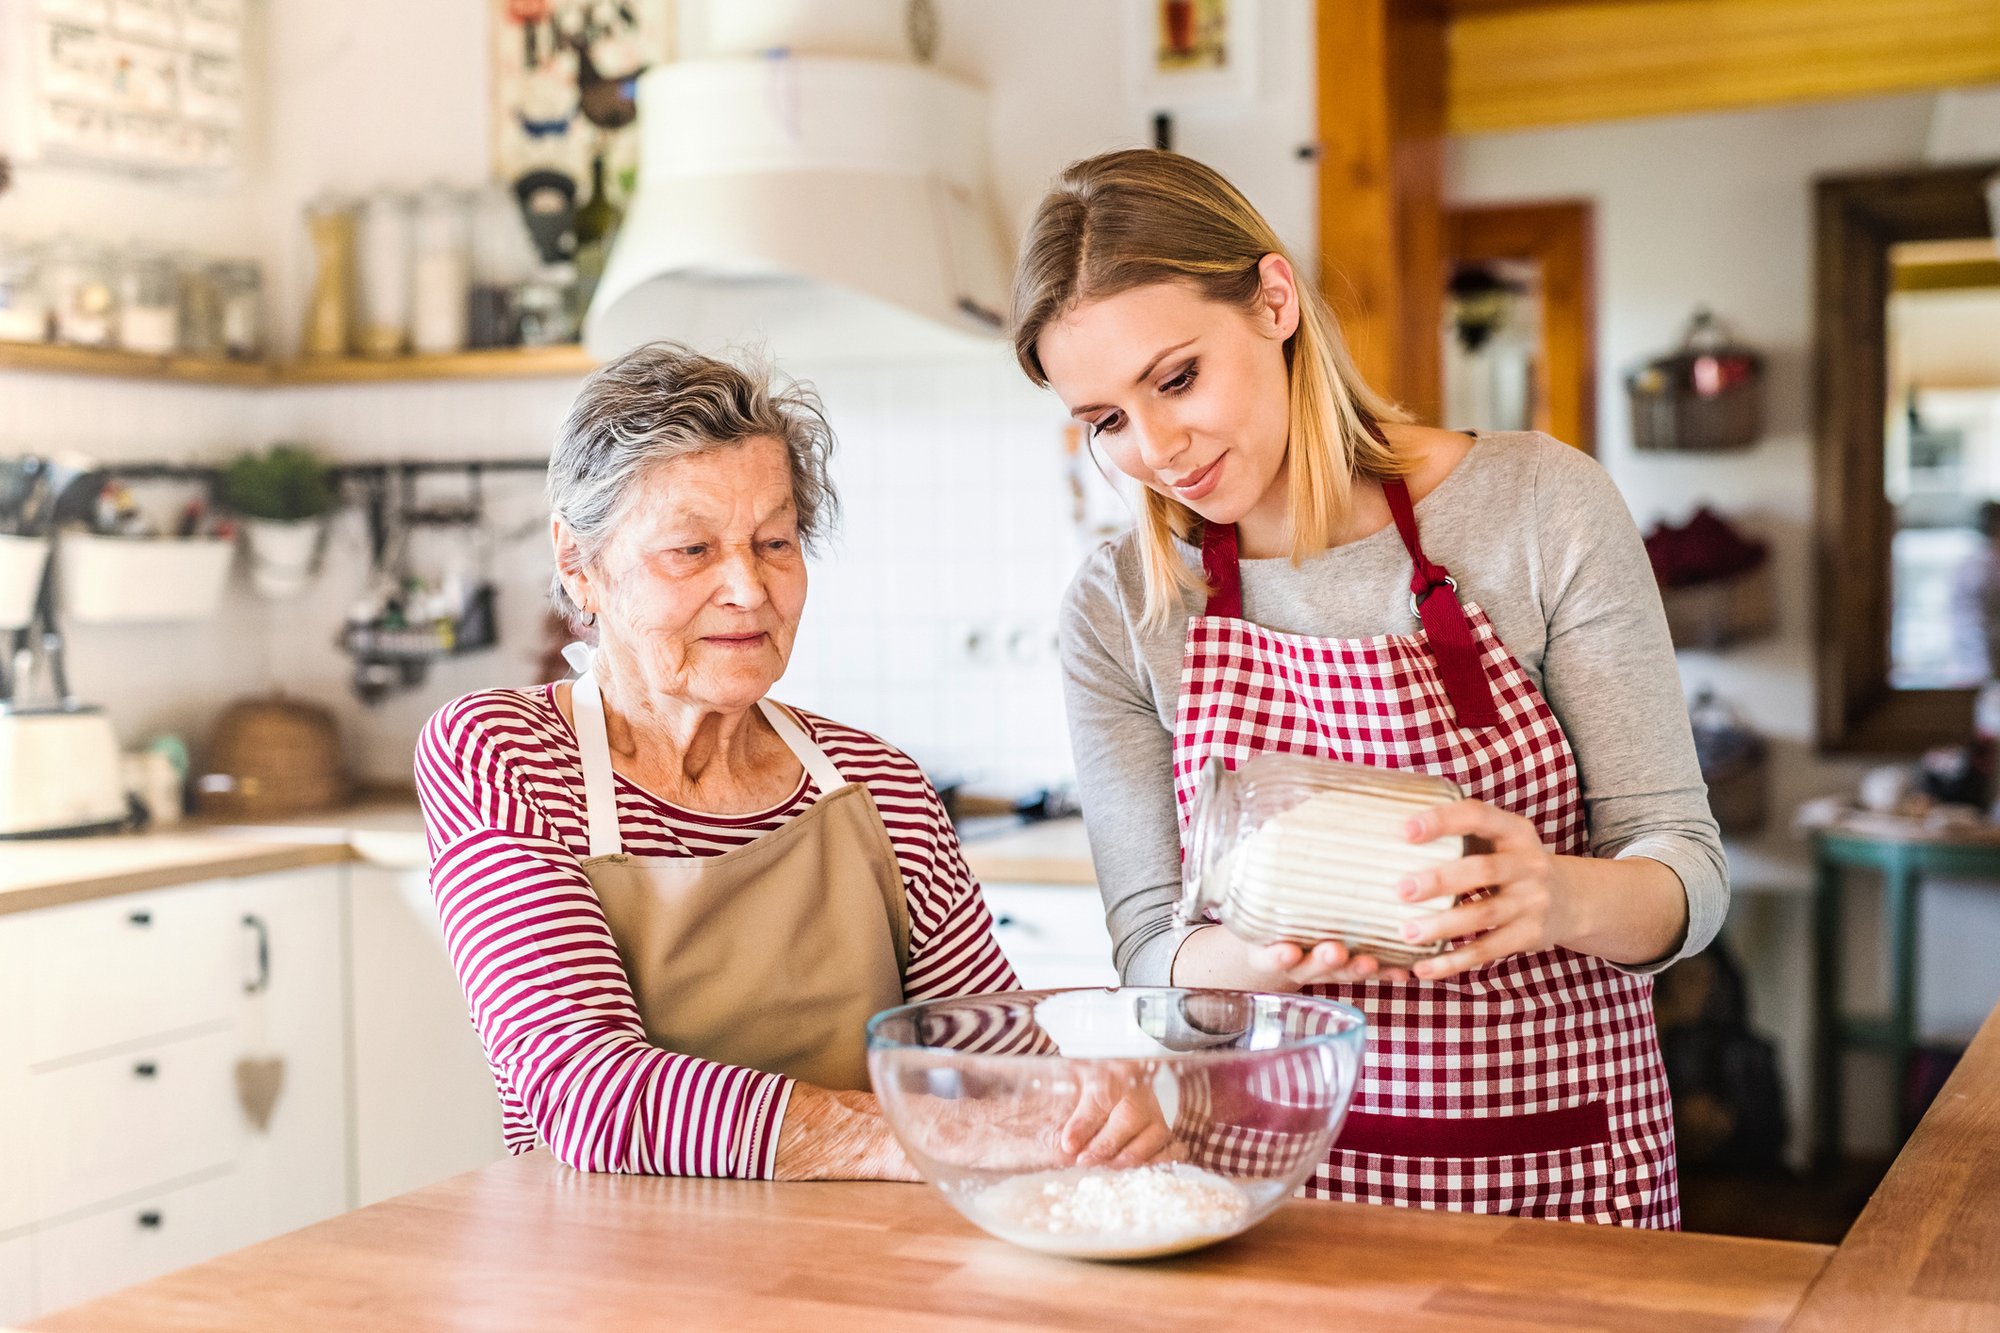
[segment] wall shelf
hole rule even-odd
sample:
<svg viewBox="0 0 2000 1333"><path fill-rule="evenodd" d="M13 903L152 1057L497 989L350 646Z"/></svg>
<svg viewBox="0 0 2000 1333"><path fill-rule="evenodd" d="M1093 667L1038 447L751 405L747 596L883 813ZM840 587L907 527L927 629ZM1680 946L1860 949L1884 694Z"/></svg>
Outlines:
<svg viewBox="0 0 2000 1333"><path fill-rule="evenodd" d="M62 345L0 342L0 369L157 380L210 385L261 386L273 383L271 368L264 364L212 358L152 355L113 349Z"/></svg>
<svg viewBox="0 0 2000 1333"><path fill-rule="evenodd" d="M581 346L572 344L549 347L484 349L437 355L411 355L382 359L355 357L303 359L274 365L185 356L157 356L103 348L0 342L0 369L242 387L276 387L311 384L329 385L442 380L484 380L583 376L598 364Z"/></svg>
<svg viewBox="0 0 2000 1333"><path fill-rule="evenodd" d="M482 349L446 354L401 356L393 358L336 357L302 359L281 364L275 369L274 382L281 384L328 384L457 379L548 378L585 375L599 364L578 344L554 346Z"/></svg>

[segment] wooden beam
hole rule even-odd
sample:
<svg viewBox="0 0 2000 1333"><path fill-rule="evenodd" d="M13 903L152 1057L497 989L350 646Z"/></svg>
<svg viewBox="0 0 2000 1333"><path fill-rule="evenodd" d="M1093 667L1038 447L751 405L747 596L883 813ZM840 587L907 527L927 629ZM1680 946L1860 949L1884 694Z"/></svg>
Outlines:
<svg viewBox="0 0 2000 1333"><path fill-rule="evenodd" d="M1442 201L1446 24L1442 7L1428 0L1323 0L1318 9L1317 78L1320 144L1319 227L1323 280L1363 376L1425 420L1434 420L1441 406L1439 329L1443 297L1443 240Z"/></svg>
<svg viewBox="0 0 2000 1333"><path fill-rule="evenodd" d="M1541 312L1534 427L1588 453L1594 453L1596 369L1595 355L1593 207L1587 200L1458 207L1446 212L1447 253L1451 261L1518 260L1533 264L1538 272Z"/></svg>
<svg viewBox="0 0 2000 1333"><path fill-rule="evenodd" d="M1448 123L1453 134L1639 116L1682 113L1965 85L2000 79L2000 3L1995 0L1651 0L1647 3L1589 0L1529 8L1469 9L1450 23Z"/></svg>

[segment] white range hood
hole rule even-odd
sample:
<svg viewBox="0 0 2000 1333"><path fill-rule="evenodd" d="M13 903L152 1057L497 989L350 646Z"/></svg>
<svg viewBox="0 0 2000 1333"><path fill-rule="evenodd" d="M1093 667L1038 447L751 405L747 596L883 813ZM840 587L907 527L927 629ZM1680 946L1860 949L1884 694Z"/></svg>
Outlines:
<svg viewBox="0 0 2000 1333"><path fill-rule="evenodd" d="M685 60L652 69L639 80L640 181L583 326L590 352L608 358L650 339L673 338L709 350L760 343L781 360L886 360L990 349L1000 335L1010 262L985 193L984 99L978 89L908 60L780 53Z"/></svg>

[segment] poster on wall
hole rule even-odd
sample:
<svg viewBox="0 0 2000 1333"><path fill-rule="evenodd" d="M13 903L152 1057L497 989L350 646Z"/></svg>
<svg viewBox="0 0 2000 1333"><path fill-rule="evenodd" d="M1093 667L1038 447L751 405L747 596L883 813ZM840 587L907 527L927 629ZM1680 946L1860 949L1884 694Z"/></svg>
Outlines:
<svg viewBox="0 0 2000 1333"><path fill-rule="evenodd" d="M1255 73L1257 0L1126 0L1126 66L1129 97L1148 109L1196 109L1248 103L1255 97Z"/></svg>
<svg viewBox="0 0 2000 1333"><path fill-rule="evenodd" d="M640 73L673 57L674 0L491 0L493 171L498 182L516 188L524 179L567 180L577 207L589 200L599 171L612 204L621 207L629 198L637 173L635 85Z"/></svg>
<svg viewBox="0 0 2000 1333"><path fill-rule="evenodd" d="M6 147L23 158L155 174L227 171L237 165L246 83L242 57L244 0L21 0L15 5L0 3L0 114Z"/></svg>

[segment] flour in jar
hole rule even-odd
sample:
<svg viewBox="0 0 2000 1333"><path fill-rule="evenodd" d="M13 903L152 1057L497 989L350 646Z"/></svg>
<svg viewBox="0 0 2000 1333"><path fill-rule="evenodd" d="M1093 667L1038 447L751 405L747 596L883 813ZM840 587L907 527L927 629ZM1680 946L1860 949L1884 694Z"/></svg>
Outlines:
<svg viewBox="0 0 2000 1333"><path fill-rule="evenodd" d="M1251 1200L1238 1186L1218 1175L1182 1162L1126 1169L1078 1168L1034 1173L1005 1180L987 1188L971 1199L969 1212L980 1225L996 1235L1027 1248L1074 1258L1137 1259L1176 1253L1225 1239L1242 1229L1251 1214Z"/></svg>

